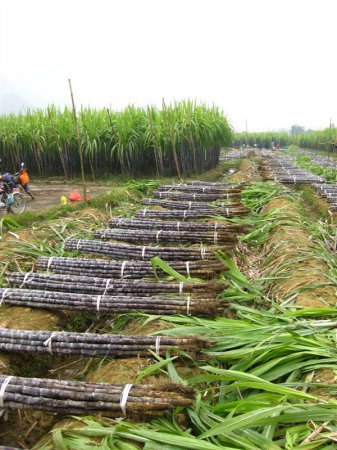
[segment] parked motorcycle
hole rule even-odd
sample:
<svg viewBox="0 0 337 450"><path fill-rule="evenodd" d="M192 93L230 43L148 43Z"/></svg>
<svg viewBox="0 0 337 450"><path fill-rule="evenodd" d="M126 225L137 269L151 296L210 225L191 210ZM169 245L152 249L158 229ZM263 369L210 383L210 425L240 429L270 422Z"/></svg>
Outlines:
<svg viewBox="0 0 337 450"><path fill-rule="evenodd" d="M12 182L6 182L3 176L0 176L0 212L5 212L9 213L20 214L24 212L26 208L26 202L24 197L19 188L15 186Z"/></svg>

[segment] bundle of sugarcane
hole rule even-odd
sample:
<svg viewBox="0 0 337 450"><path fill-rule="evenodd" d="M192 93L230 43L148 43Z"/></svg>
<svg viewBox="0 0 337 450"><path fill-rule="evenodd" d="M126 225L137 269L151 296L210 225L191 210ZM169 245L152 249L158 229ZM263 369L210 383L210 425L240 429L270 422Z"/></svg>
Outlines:
<svg viewBox="0 0 337 450"><path fill-rule="evenodd" d="M67 275L59 274L37 273L27 272L29 273L13 272L6 276L6 280L11 286L30 289L47 290L66 292L77 292L85 294L89 294L106 295L106 294L130 296L136 295L144 297L161 294L190 294L215 296L227 286L223 282L217 281L187 282L150 281L144 280L139 280L102 278L87 276Z"/></svg>
<svg viewBox="0 0 337 450"><path fill-rule="evenodd" d="M218 200L233 199L237 200L241 197L240 193L226 193L222 194L206 193L191 193L168 191L164 192L160 191L158 192L154 192L154 198L165 199L181 200L186 201L210 202Z"/></svg>
<svg viewBox="0 0 337 450"><path fill-rule="evenodd" d="M129 229L155 229L160 230L183 231L195 231L204 232L221 230L234 233L245 231L247 227L241 224L237 224L229 222L194 222L166 221L136 218L111 218L108 222L109 228L116 228L114 227Z"/></svg>
<svg viewBox="0 0 337 450"><path fill-rule="evenodd" d="M196 316L214 317L223 314L225 304L224 301L212 298L205 298L191 297L182 295L177 297L167 296L138 297L128 296L91 295L85 294L57 292L41 290L8 288L4 289L0 289L0 299L3 304L15 306L25 306L35 308L58 309L88 311L108 313L124 313L137 312L154 315L167 315L184 314Z"/></svg>
<svg viewBox="0 0 337 450"><path fill-rule="evenodd" d="M190 210L196 210L201 212L213 210L213 215L217 215L222 213L226 215L226 209L231 210L229 209L243 208L243 206L240 202L232 203L225 203L221 202L212 204L208 203L192 201L187 202L170 200L150 199L144 199L140 202L145 205L159 206L163 208L173 209Z"/></svg>
<svg viewBox="0 0 337 450"><path fill-rule="evenodd" d="M154 270L150 261L135 261L131 260L119 261L113 261L93 259L57 257L39 257L37 261L37 268L46 270L48 272L68 274L77 274L81 275L84 271L88 271L92 276L106 278L130 278L137 279L155 276ZM171 261L169 266L184 276L190 276L200 278L213 278L218 274L226 269L224 265L217 261L208 261L201 260L197 261ZM156 268L156 273L161 276L165 274L160 268Z"/></svg>
<svg viewBox="0 0 337 450"><path fill-rule="evenodd" d="M0 328L0 351L11 352L15 352L48 353L53 355L70 356L80 356L84 357L107 356L118 358L134 357L141 356L149 356L149 349L159 355L165 355L167 350L179 349L199 357L202 353L202 349L210 346L210 343L202 339L191 337L171 337L161 336L155 337L149 336L101 334L87 333L79 333L59 331L35 331Z"/></svg>
<svg viewBox="0 0 337 450"><path fill-rule="evenodd" d="M117 228L113 229L107 228L109 229L97 230L92 232L93 237L100 239L111 239L119 241L139 243L148 243L155 242L159 244L171 244L188 243L193 244L197 243L206 244L211 243L218 244L224 244L228 246L233 246L237 243L237 238L235 234L223 230L207 231L183 231L155 230L148 230L144 229L140 232L136 229L121 229Z"/></svg>
<svg viewBox="0 0 337 450"><path fill-rule="evenodd" d="M194 393L193 389L174 384L156 385L151 385L94 383L49 379L28 378L0 375L1 404L4 409L30 409L62 414L87 415L101 413L106 416L116 417L124 415L133 416L150 415L160 415L168 409L178 406L191 406Z"/></svg>
<svg viewBox="0 0 337 450"><path fill-rule="evenodd" d="M229 185L226 187L219 187L206 185L204 186L197 185L177 184L173 184L169 185L162 185L157 188L158 192L170 191L174 191L194 193L220 194L236 193L240 193L242 191L242 187L238 185Z"/></svg>
<svg viewBox="0 0 337 450"><path fill-rule="evenodd" d="M201 181L196 180L194 181L189 181L188 180L187 185L198 186L203 186L227 188L229 186L236 186L232 183L219 182L215 182ZM238 186L240 186L239 184Z"/></svg>
<svg viewBox="0 0 337 450"><path fill-rule="evenodd" d="M175 219L184 221L185 219L190 220L196 220L204 218L221 217L227 218L236 217L247 215L249 210L242 206L235 208L212 208L181 210L180 209L174 210L173 209L167 210L150 210L146 208L136 211L135 217L138 218L144 217L158 219Z"/></svg>
<svg viewBox="0 0 337 450"><path fill-rule="evenodd" d="M203 246L197 247L169 247L147 246L140 246L128 244L124 244L110 243L97 240L70 240L65 242L65 249L69 251L80 251L89 253L102 254L117 260L149 260L154 257L158 256L167 262L180 260L181 261L192 261L210 259L215 259L214 253L220 250L226 250L226 246L216 247L218 246L208 247Z"/></svg>

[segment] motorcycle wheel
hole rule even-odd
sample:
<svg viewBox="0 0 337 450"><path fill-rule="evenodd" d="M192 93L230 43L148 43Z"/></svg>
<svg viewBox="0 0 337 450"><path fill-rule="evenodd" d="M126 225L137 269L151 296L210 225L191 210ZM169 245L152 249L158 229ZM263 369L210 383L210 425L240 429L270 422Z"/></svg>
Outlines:
<svg viewBox="0 0 337 450"><path fill-rule="evenodd" d="M14 195L13 193L14 203L9 207L9 211L13 213L14 214L21 214L25 211L26 207L26 201L22 193L16 193Z"/></svg>

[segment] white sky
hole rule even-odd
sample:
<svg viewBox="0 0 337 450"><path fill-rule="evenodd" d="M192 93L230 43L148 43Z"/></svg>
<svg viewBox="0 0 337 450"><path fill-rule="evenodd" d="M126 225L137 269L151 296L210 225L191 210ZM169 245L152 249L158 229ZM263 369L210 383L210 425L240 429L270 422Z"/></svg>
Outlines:
<svg viewBox="0 0 337 450"><path fill-rule="evenodd" d="M249 131L288 128L295 122L310 128L328 127L330 117L337 125L336 52L336 32L337 0L54 0L0 0L0 107L2 112L18 106L44 107L52 103L61 106L70 102L67 78L72 80L76 103L96 107L110 106L114 109L120 109L131 103L142 106L152 103L160 106L162 97L167 101L189 98L219 105L237 130L244 131L247 118Z"/></svg>

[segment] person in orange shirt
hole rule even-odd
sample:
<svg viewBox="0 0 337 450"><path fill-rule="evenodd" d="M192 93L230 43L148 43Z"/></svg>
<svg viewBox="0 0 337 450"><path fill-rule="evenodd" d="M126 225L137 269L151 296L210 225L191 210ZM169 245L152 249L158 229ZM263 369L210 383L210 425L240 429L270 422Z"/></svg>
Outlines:
<svg viewBox="0 0 337 450"><path fill-rule="evenodd" d="M33 199L35 199L35 198L32 193L29 186L29 178L28 173L24 165L24 163L21 163L20 170L18 176L19 181L21 185L27 194Z"/></svg>

